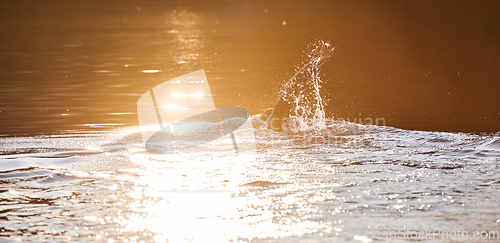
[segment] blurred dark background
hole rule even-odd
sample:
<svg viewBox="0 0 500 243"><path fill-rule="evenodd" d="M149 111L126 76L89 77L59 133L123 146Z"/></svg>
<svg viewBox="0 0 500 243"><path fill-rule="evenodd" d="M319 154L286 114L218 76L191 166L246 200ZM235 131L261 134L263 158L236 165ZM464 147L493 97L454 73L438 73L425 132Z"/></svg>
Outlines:
<svg viewBox="0 0 500 243"><path fill-rule="evenodd" d="M57 132L76 129L105 129L109 127L137 125L136 104L139 97L150 88L177 76L205 68L216 106L241 106L256 114L273 105L281 86L306 59L306 48L320 39L337 46L337 53L323 67L323 95L328 101L327 112L329 116L346 119L385 118L386 125L408 129L462 132L498 132L500 127L500 2L495 1L197 1L11 1L1 1L0 7L0 135L14 135ZM144 70L158 70L158 73L145 73Z"/></svg>

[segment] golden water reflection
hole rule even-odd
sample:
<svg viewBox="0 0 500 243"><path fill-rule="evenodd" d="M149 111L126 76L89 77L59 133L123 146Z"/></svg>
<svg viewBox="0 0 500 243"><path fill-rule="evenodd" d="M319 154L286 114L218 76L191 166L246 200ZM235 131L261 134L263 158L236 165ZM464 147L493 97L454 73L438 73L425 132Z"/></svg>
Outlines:
<svg viewBox="0 0 500 243"><path fill-rule="evenodd" d="M166 32L167 35L174 35L174 45L172 49L167 51L168 55L164 58L173 59L174 63L183 65L184 64L200 62L199 57L200 57L201 49L204 47L202 35L202 31L200 26L201 17L196 13L186 10L182 10L178 11L174 10L173 12L168 14L167 26L172 28Z"/></svg>
<svg viewBox="0 0 500 243"><path fill-rule="evenodd" d="M182 155L163 155L159 156L143 153L130 154L130 159L144 167L140 172L141 176L136 179L136 187L129 193L135 200L128 205L133 213L129 219L121 221L122 225L120 231L141 233L149 232L153 234L156 242L220 242L244 241L259 238L281 238L289 236L301 236L305 234L327 234L333 231L332 223L312 219L323 214L317 208L311 207L311 203L327 200L335 197L332 193L312 198L303 195L308 189L293 184L268 188L255 187L252 185L275 181L285 181L293 175L289 172L263 171L259 169L259 153L239 153L229 152L216 155L205 153L197 153ZM298 193L289 193L292 188ZM283 197L284 192L287 196Z"/></svg>

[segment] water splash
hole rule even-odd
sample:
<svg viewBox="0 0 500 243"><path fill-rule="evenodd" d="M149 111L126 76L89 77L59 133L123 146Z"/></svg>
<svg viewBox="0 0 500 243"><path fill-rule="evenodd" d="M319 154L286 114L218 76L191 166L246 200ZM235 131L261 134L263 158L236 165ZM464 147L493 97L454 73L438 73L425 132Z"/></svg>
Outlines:
<svg viewBox="0 0 500 243"><path fill-rule="evenodd" d="M293 132L315 130L323 130L325 127L325 120L324 101L321 94L322 81L320 77L321 66L333 55L335 48L328 42L322 41L318 41L310 44L306 51L307 55L307 63L283 86L282 94L284 98L292 107L289 115L288 130Z"/></svg>

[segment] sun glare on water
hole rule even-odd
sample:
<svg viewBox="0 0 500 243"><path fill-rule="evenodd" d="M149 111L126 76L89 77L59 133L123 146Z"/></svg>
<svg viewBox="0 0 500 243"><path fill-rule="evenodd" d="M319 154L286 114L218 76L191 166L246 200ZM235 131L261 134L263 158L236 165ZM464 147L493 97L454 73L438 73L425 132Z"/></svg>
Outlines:
<svg viewBox="0 0 500 243"><path fill-rule="evenodd" d="M199 93L187 94L175 93L177 94L172 94L171 97L174 98L182 98L193 97L198 98L203 96L203 94Z"/></svg>
<svg viewBox="0 0 500 243"><path fill-rule="evenodd" d="M234 193L239 194L237 185L246 182L247 178L243 174L250 156L235 156L222 157L215 160L204 160L196 159L204 156L191 156L169 155L163 158L174 159L175 162L159 161L153 161L147 156L134 155L134 160L143 162L147 170L142 171L143 175L137 182L138 186L129 194L136 199L131 205L132 210L137 213L124 222L122 231L139 232L148 231L154 233L156 242L203 242L227 242L231 240L235 240L249 232L248 225L242 220L240 210L247 203L244 197L234 197ZM216 175L215 171L218 171L224 175Z"/></svg>

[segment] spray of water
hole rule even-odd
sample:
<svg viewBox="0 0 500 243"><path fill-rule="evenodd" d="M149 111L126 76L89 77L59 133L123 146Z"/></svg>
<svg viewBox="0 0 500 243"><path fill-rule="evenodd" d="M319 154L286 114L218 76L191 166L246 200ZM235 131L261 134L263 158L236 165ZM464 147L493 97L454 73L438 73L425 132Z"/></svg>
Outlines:
<svg viewBox="0 0 500 243"><path fill-rule="evenodd" d="M324 101L321 95L321 91L322 81L320 77L320 68L333 54L335 48L330 43L323 41L319 41L310 45L307 52L307 61L303 67L286 83L282 90L282 94L284 98L292 107L289 116L288 129L292 131L323 130L325 127L325 120Z"/></svg>

